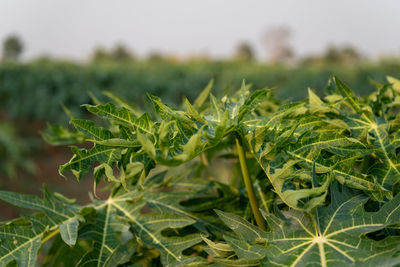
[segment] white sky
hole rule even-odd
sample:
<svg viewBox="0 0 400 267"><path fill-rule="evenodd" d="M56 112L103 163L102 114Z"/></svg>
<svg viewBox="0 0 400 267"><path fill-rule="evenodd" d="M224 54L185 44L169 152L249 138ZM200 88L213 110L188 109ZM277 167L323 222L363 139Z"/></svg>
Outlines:
<svg viewBox="0 0 400 267"><path fill-rule="evenodd" d="M318 0L266 0L262 1L250 0L203 0L199 1L185 0L144 0L140 1L104 0L0 0L0 39L2 40L11 33L18 33L22 38L26 46L24 58L31 58L45 53L59 57L70 57L76 59L86 59L95 47L100 46L111 48L117 42L123 42L136 53L143 56L154 50L186 56L192 53L208 53L214 56L223 57L231 55L237 43L242 40L249 41L256 50L258 57L266 58L261 41L261 35L267 27L283 25L289 26L293 32L292 44L297 55L321 52L329 44L353 44L366 54L373 57L384 54L393 54L400 55L400 0L338 0L334 1Z"/></svg>

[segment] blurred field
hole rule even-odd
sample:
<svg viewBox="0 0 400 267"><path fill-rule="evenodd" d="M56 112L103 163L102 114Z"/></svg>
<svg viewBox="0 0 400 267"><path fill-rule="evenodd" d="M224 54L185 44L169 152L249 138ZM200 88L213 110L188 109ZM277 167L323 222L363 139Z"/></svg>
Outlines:
<svg viewBox="0 0 400 267"><path fill-rule="evenodd" d="M386 75L400 76L400 61L396 60L391 62L385 61L377 63L366 63L351 65L337 65L333 64L317 65L301 65L294 67L289 67L241 62L196 62L178 63L145 61L141 62L115 63L105 63L82 65L64 62L41 61L27 64L0 64L0 88L1 110L9 119L26 120L34 120L56 122L65 122L65 117L61 107L61 102L74 112L81 112L79 105L90 102L89 92L102 99L101 91L106 90L111 91L143 107L146 97L146 92L159 96L166 102L176 106L180 104L184 96L192 100L211 79L215 80L213 93L220 96L240 86L243 79L252 84L254 88L273 88L277 97L286 101L302 99L306 95L307 87L311 87L321 94L331 75L336 75L349 84L361 96L371 91L373 87L369 83L367 79L384 80Z"/></svg>

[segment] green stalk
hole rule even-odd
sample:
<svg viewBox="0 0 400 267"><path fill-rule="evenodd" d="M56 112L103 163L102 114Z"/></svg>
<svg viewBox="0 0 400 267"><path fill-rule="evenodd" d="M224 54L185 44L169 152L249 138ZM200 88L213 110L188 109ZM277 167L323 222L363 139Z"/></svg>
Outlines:
<svg viewBox="0 0 400 267"><path fill-rule="evenodd" d="M43 244L56 235L59 234L59 228L57 228L57 229L53 231L44 238L41 240L41 244Z"/></svg>
<svg viewBox="0 0 400 267"><path fill-rule="evenodd" d="M215 180L211 174L209 167L209 163L206 156L205 152L202 152L200 155L200 157L201 161L204 166L206 170L207 175L208 175L209 180Z"/></svg>
<svg viewBox="0 0 400 267"><path fill-rule="evenodd" d="M245 155L244 149L240 141L239 140L239 136L236 136L235 141L236 141L236 145L238 152L239 160L241 168L243 178L250 202L250 205L256 221L258 227L265 231L266 230L266 226L265 225L264 220L259 209L259 205L256 197L251 179L248 170Z"/></svg>

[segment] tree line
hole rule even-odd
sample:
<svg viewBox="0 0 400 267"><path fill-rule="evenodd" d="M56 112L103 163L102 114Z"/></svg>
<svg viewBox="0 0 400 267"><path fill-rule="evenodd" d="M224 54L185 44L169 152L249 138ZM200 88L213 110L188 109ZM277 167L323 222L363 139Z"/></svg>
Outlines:
<svg viewBox="0 0 400 267"><path fill-rule="evenodd" d="M317 64L321 63L348 64L357 63L366 58L357 48L351 45L330 45L320 54L315 54L302 57L296 57L295 50L291 44L292 31L286 27L273 27L264 32L261 39L268 56L267 63L280 64ZM94 49L90 57L91 62L96 63L105 61L120 62L131 62L140 59L127 45L118 42L113 48L109 49L102 47L98 47ZM25 49L25 45L20 36L12 34L4 39L2 46L2 62L19 61ZM252 62L257 60L256 52L252 44L248 41L241 41L236 46L232 55L228 60L243 62ZM182 61L176 56L162 53L154 50L147 55L146 60L154 62L163 61ZM209 55L193 55L187 60L192 61L214 61Z"/></svg>

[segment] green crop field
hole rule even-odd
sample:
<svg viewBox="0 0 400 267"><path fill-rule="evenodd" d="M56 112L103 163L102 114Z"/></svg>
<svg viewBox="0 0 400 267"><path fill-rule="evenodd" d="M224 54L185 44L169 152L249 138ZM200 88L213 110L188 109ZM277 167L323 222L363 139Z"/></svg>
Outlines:
<svg viewBox="0 0 400 267"><path fill-rule="evenodd" d="M243 78L257 88L267 87L273 90L276 97L287 102L301 100L307 96L307 87L313 88L320 96L326 87L328 78L334 74L340 76L349 83L357 95L365 96L375 89L368 79L384 81L386 75L400 76L400 62L364 63L360 65L325 65L288 67L253 63L222 62L198 63L194 62L182 63L154 62L145 61L122 64L107 63L92 65L79 65L71 63L55 62L40 62L24 64L0 64L0 98L2 102L0 110L12 119L27 120L44 120L52 122L65 122L66 118L60 104L63 104L74 112L81 112L79 106L91 101L89 91L101 100L105 99L101 92L105 90L110 91L137 105L144 107L147 92L163 98L165 102L178 107L182 102L183 97L193 100L201 90L210 80L214 78L214 93L219 96L231 93L240 86Z"/></svg>

